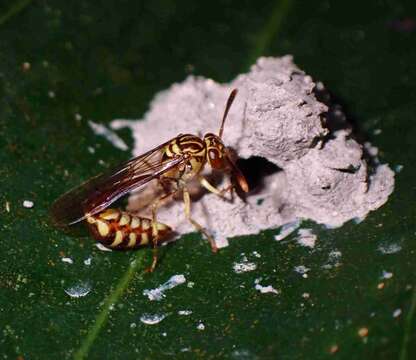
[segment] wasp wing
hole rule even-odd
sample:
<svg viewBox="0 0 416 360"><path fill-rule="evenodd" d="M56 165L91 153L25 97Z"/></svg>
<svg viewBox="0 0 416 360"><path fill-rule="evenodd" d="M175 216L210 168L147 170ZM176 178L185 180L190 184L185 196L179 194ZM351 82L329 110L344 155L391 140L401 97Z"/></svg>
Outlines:
<svg viewBox="0 0 416 360"><path fill-rule="evenodd" d="M77 223L83 220L89 215L93 215L99 213L121 197L129 192L142 188L152 180L156 179L164 173L177 166L185 160L182 156L171 159L163 159L165 145L166 146L171 140L159 146L108 171L94 177L77 187L64 194L53 203L51 209L51 217L56 225L63 227Z"/></svg>

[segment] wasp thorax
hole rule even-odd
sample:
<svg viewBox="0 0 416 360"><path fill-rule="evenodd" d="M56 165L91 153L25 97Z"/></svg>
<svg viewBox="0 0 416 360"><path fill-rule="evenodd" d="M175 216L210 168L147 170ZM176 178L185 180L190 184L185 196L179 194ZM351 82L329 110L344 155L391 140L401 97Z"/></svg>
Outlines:
<svg viewBox="0 0 416 360"><path fill-rule="evenodd" d="M224 151L225 147L221 140L217 135L209 133L205 135L204 140L206 147L207 160L211 167L216 169L220 169L224 167Z"/></svg>

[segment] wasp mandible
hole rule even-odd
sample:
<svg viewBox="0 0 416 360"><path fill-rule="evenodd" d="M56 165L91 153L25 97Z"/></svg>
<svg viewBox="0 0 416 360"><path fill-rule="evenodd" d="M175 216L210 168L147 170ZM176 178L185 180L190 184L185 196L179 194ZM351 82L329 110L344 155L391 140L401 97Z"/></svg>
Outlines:
<svg viewBox="0 0 416 360"><path fill-rule="evenodd" d="M162 201L182 192L185 209L185 216L199 232L203 233L210 243L213 252L218 251L213 237L191 216L191 199L188 187L190 180L196 179L207 190L221 197L230 187L220 190L209 182L201 173L207 163L213 169L230 173L234 177L242 191L248 192L249 188L246 179L233 160L229 149L223 144L222 137L226 118L237 93L237 89L233 89L227 100L218 135L208 132L203 138L190 134L181 134L149 151L91 179L66 193L56 200L51 207L51 215L55 224L61 227L65 227L86 220L91 233L95 239L110 248L119 249L132 249L144 245L152 245L154 250L152 265L149 270L153 271L157 262L157 247L171 230L170 226L157 222L157 210ZM107 208L115 201L131 191L137 191L143 188L153 180L157 180L163 191L163 195L154 200L151 204L151 219L138 216L115 209Z"/></svg>

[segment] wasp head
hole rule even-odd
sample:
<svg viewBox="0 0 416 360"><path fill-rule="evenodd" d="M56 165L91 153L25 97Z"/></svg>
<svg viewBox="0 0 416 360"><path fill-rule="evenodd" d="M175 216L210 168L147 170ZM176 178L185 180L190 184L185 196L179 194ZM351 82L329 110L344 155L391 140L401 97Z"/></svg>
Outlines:
<svg viewBox="0 0 416 360"><path fill-rule="evenodd" d="M224 161L225 153L225 147L220 137L211 133L209 133L204 136L204 140L206 148L206 152L207 160L210 166L215 169L222 169L227 165Z"/></svg>
<svg viewBox="0 0 416 360"><path fill-rule="evenodd" d="M206 148L206 154L207 160L209 164L213 169L224 170L229 171L234 176L238 183L241 189L245 192L249 191L248 185L244 176L238 168L230 155L229 149L226 148L222 141L220 137L211 133L209 133L204 136L204 140Z"/></svg>

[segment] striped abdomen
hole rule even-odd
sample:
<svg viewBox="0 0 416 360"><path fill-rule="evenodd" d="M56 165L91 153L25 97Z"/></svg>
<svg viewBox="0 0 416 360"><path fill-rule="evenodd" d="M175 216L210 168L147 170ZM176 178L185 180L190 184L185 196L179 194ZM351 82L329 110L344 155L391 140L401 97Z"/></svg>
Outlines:
<svg viewBox="0 0 416 360"><path fill-rule="evenodd" d="M128 213L115 209L108 209L96 215L87 217L87 223L90 230L95 239L107 247L119 250L127 250L136 248L154 243L155 236L152 225L152 221L149 219L132 215ZM165 224L157 222L156 226L158 233L158 243L161 243L166 235L171 232L171 228Z"/></svg>

